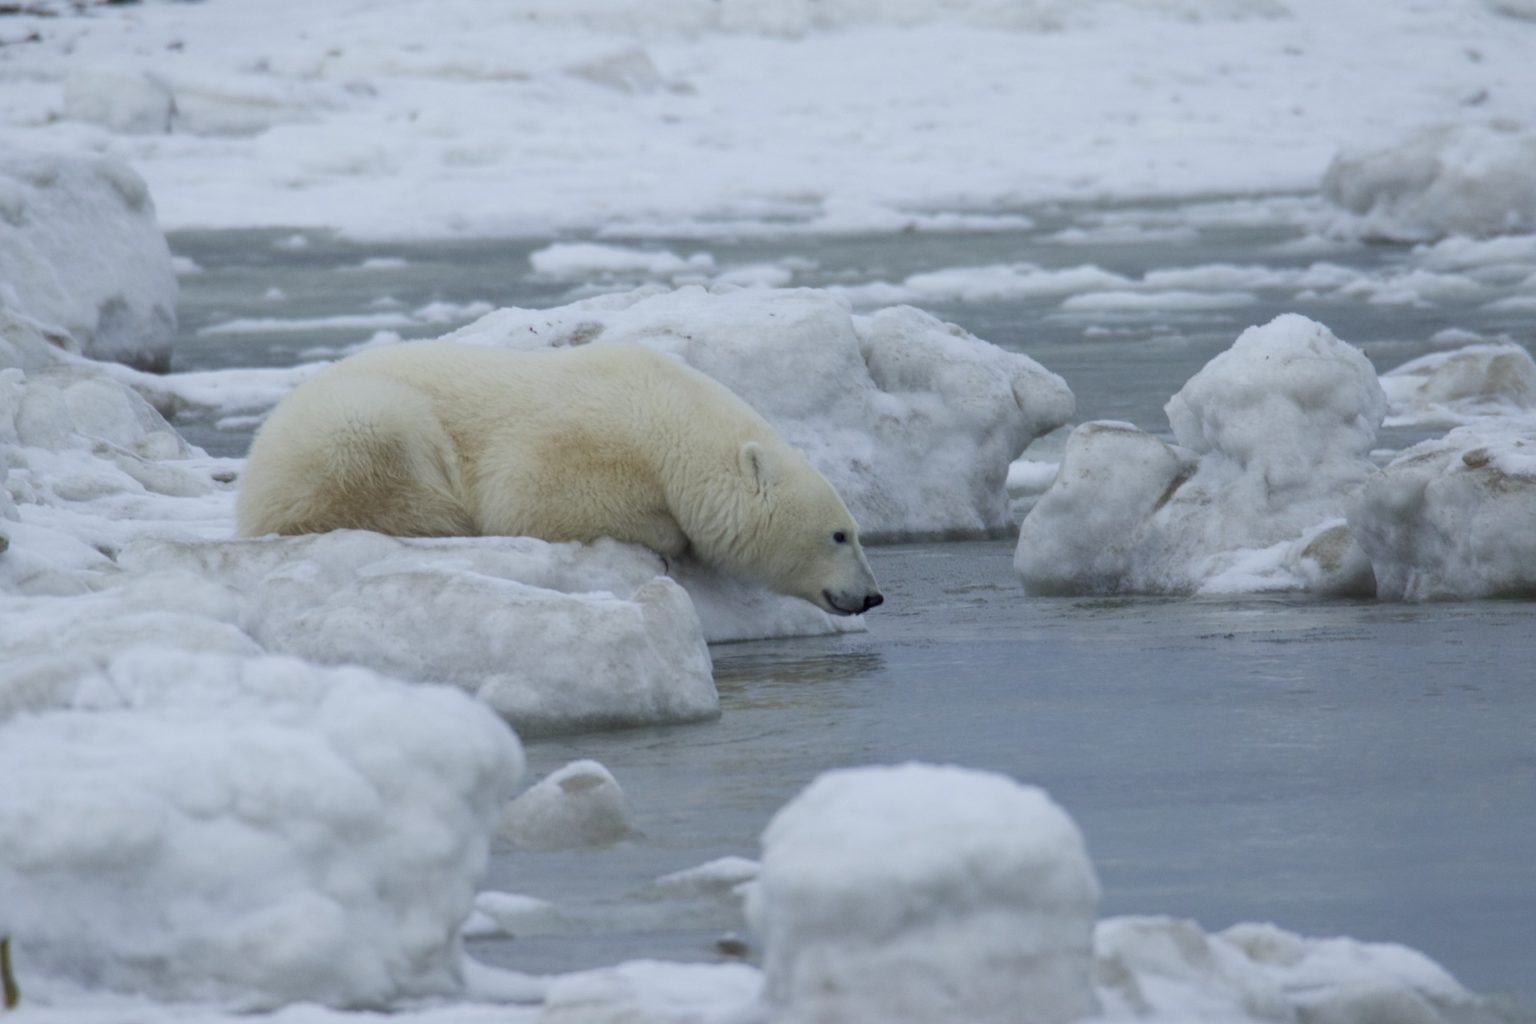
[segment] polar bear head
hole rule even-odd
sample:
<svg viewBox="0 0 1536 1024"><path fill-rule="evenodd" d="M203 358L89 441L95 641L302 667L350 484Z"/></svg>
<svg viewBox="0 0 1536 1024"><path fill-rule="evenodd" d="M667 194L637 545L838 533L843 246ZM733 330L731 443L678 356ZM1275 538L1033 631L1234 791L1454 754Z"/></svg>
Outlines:
<svg viewBox="0 0 1536 1024"><path fill-rule="evenodd" d="M746 497L737 535L736 569L775 590L804 599L835 615L858 615L884 602L860 544L856 523L835 490L801 453L785 445L748 441L739 448L739 464Z"/></svg>

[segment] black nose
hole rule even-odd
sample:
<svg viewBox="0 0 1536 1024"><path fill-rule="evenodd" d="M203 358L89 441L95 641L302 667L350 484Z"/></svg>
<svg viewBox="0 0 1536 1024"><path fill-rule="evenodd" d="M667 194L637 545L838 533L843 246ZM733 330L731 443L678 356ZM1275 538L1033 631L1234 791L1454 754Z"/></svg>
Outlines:
<svg viewBox="0 0 1536 1024"><path fill-rule="evenodd" d="M862 611L867 611L882 604L884 600L883 596L879 593L868 594L864 599Z"/></svg>

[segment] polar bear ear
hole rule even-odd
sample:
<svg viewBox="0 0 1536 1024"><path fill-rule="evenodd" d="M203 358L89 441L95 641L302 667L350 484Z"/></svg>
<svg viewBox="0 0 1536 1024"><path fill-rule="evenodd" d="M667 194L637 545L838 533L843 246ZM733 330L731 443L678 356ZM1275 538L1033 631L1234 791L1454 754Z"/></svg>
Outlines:
<svg viewBox="0 0 1536 1024"><path fill-rule="evenodd" d="M749 441L743 444L739 452L739 462L743 477L751 491L758 494L765 494L774 483L775 473L770 454L758 443Z"/></svg>

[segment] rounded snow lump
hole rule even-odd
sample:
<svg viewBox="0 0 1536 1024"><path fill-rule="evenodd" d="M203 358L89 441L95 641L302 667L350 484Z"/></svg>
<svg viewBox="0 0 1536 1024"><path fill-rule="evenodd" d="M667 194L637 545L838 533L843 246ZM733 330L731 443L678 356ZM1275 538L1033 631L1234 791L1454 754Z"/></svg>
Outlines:
<svg viewBox="0 0 1536 1024"><path fill-rule="evenodd" d="M762 875L748 897L747 916L764 943L765 998L783 1022L1015 1024L1020 1007L1028 1007L1033 1024L1073 1021L1098 1010L1092 982L1092 935L1099 886L1074 821L1043 792L1000 775L957 768L910 764L834 771L823 775L778 813L763 833Z"/></svg>

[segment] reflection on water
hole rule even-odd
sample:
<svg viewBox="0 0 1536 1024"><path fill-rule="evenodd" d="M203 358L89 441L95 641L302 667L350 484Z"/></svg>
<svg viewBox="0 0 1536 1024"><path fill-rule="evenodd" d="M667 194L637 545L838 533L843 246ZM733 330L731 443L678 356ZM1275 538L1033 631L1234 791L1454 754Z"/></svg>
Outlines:
<svg viewBox="0 0 1536 1024"><path fill-rule="evenodd" d="M835 682L879 672L885 668L883 655L877 651L830 652L818 655L807 655L801 649L775 650L767 644L752 644L746 650L717 648L713 657L715 682L722 694L730 693L744 700L751 699L750 692L771 688L792 693L794 685ZM787 696L785 701L792 702L794 698Z"/></svg>
<svg viewBox="0 0 1536 1024"><path fill-rule="evenodd" d="M1408 606L1295 597L1027 599L1012 573L1010 544L993 542L876 548L869 553L888 597L862 634L729 645L713 651L724 714L715 722L538 740L528 747L534 777L581 757L603 761L628 793L642 835L608 850L497 854L487 886L553 901L560 922L473 946L486 960L540 973L646 957L722 959L720 941L743 927L729 899L658 899L647 888L654 878L724 856L757 856L757 837L773 813L824 769L918 759L995 770L1049 789L1083 826L1104 887L1103 912L1191 916L1211 930L1242 920L1271 920L1300 933L1400 941L1424 950L1477 990L1536 994L1536 636L1529 602ZM247 233L176 236L172 246L205 269L184 279L180 369L285 363L365 339L357 328L199 333L215 323L277 315L293 319L423 308L429 303L545 306L569 299L573 285L531 276L527 243L365 247L314 235L306 248L274 248L274 237ZM1427 306L1259 288L1245 304L1191 316L1153 309L1085 317L1063 310L1058 296L922 303L985 338L1032 355L1066 378L1079 397L1079 418L1124 418L1158 431L1165 399L1242 328L1288 310L1314 315L1388 367L1424 352L1441 326L1530 337L1509 311L1447 298ZM1317 260L1294 225L1191 220L1194 229L1139 243L1094 230L1094 211L1041 211L1035 231L970 236L686 242L680 250L710 249L719 266L797 256L794 283L859 285L951 266L1027 261L1047 268L1093 265L1138 279L1159 268L1230 263L1294 269ZM1332 251L1327 258L1371 280L1387 280L1424 255L1378 246ZM190 424L194 441L224 453L242 453L247 435ZM445 327L422 322L400 334L429 337ZM1151 207L1131 217L1154 227L1166 210Z"/></svg>

